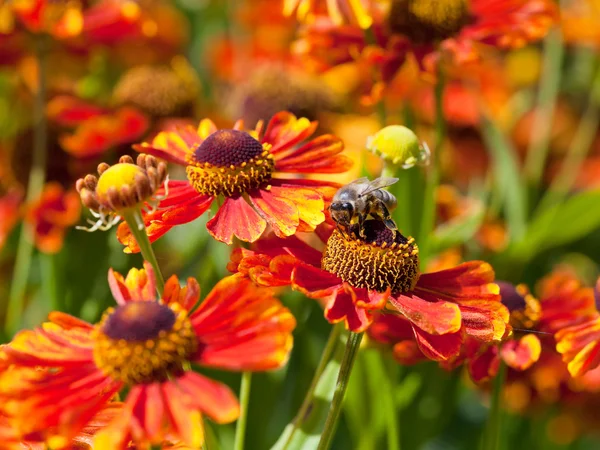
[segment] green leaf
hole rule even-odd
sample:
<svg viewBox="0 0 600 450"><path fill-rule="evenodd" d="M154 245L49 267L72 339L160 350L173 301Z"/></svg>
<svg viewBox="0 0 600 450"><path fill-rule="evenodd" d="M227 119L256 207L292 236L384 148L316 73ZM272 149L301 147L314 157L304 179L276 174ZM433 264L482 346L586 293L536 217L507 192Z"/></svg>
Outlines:
<svg viewBox="0 0 600 450"><path fill-rule="evenodd" d="M294 422L289 423L278 440L270 450L309 450L317 448L320 440L322 430L323 430L335 389L341 361L344 354L345 349L344 345L338 345L332 358L327 365L322 374L314 391L311 407L308 409L308 413L300 427L294 428ZM343 333L342 337L346 338L347 335Z"/></svg>
<svg viewBox="0 0 600 450"><path fill-rule="evenodd" d="M574 195L563 203L551 205L536 215L533 219L525 236L513 249L515 255L524 259L529 259L545 250L570 243L579 239L600 228L600 191L588 191Z"/></svg>
<svg viewBox="0 0 600 450"><path fill-rule="evenodd" d="M526 191L520 175L520 170L517 162L515 149L503 133L492 121L484 117L482 121L482 134L491 157L495 182L502 197L504 210L511 238L516 241L526 233Z"/></svg>
<svg viewBox="0 0 600 450"><path fill-rule="evenodd" d="M457 245L462 245L471 239L478 231L485 216L485 212L482 204L473 205L472 211L464 215L438 226L434 231L431 244L433 253L436 253Z"/></svg>

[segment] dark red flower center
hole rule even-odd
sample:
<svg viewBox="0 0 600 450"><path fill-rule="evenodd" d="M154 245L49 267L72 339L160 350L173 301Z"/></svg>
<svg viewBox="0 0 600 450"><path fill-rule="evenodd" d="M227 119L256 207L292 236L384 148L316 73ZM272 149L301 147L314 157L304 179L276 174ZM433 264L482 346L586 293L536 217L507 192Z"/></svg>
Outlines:
<svg viewBox="0 0 600 450"><path fill-rule="evenodd" d="M422 44L431 43L454 36L466 25L470 22L469 7L469 0L393 0L390 11L389 20L390 27L394 33L402 34L408 37L411 41Z"/></svg>
<svg viewBox="0 0 600 450"><path fill-rule="evenodd" d="M165 381L170 375L182 372L185 364L198 348L198 340L186 310L177 303L167 305L154 301L133 301L124 305L108 309L94 331L94 361L97 367L110 377L129 385Z"/></svg>
<svg viewBox="0 0 600 450"><path fill-rule="evenodd" d="M221 167L238 166L260 156L264 149L260 142L255 139L247 132L230 129L219 130L212 134L198 146L194 154L195 161L199 163L208 163L217 167Z"/></svg>
<svg viewBox="0 0 600 450"><path fill-rule="evenodd" d="M229 197L236 197L250 190L258 188L269 181L274 167L274 161L268 150L268 145L264 146L247 132L236 130L227 129L216 131L205 139L196 149L186 169L188 179L199 194L214 196L223 195Z"/></svg>
<svg viewBox="0 0 600 450"><path fill-rule="evenodd" d="M382 292L390 288L392 293L406 292L413 289L419 277L418 267L419 263L417 245L412 237L406 238L397 231L389 230L384 223L378 220L367 220L364 224L364 238L359 237L358 225L351 225L348 234L335 230L328 241L322 258L321 265L323 269L336 275L351 285L358 288L365 288Z"/></svg>
<svg viewBox="0 0 600 450"><path fill-rule="evenodd" d="M176 319L175 313L167 306L154 301L137 301L128 303L117 307L111 315L109 315L102 328L104 334L112 339L123 339L130 342L137 341L143 341L156 338L161 331L168 331L172 329Z"/></svg>

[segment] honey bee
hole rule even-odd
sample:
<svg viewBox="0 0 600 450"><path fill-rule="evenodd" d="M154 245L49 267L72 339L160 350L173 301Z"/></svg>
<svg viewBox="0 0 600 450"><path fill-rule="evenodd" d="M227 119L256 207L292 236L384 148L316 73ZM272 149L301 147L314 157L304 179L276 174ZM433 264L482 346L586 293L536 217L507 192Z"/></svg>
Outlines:
<svg viewBox="0 0 600 450"><path fill-rule="evenodd" d="M371 181L364 177L347 184L339 189L334 196L330 208L331 217L336 223L339 230L342 225L347 231L355 217L359 226L359 235L364 238L364 222L369 215L374 218L382 221L387 227L395 233L397 226L390 213L397 205L397 200L394 195L382 189L397 182L399 178L381 177Z"/></svg>

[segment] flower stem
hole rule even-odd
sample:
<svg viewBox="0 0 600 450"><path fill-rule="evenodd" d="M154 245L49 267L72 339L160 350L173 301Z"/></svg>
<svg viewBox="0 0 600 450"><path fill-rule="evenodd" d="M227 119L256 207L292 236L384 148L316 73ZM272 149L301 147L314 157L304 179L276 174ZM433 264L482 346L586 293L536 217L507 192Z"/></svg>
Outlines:
<svg viewBox="0 0 600 450"><path fill-rule="evenodd" d="M145 228L144 221L139 207L138 207L127 210L129 211L122 213L124 219L128 225L140 249L143 258L150 263L154 270L157 284L157 290L159 295L162 295L164 290L164 279L161 272Z"/></svg>
<svg viewBox="0 0 600 450"><path fill-rule="evenodd" d="M295 433L302 425L305 420L306 420L307 414L313 401L314 392L323 373L333 354L339 339L343 325L339 324L335 324L332 328L329 336L324 348L319 362L314 374L310 385L307 391L302 404L293 422L293 428L283 447L285 449L292 440Z"/></svg>
<svg viewBox="0 0 600 450"><path fill-rule="evenodd" d="M242 376L240 392L240 400L241 406L240 415L237 423L235 437L234 450L244 450L244 444L247 421L250 396L252 372L244 372Z"/></svg>
<svg viewBox="0 0 600 450"><path fill-rule="evenodd" d="M440 179L440 155L446 134L446 124L444 119L443 106L443 99L445 82L441 68L438 71L438 75L435 87L435 142L433 154L431 156L431 163L425 186L424 206L422 216L420 230L418 237L420 257L421 261L425 263L428 256L428 250L429 235L433 230L435 225L436 207L436 192Z"/></svg>
<svg viewBox="0 0 600 450"><path fill-rule="evenodd" d="M350 376L358 351L362 338L364 333L355 333L351 332L348 338L344 355L342 360L334 394L323 432L319 441L318 450L327 450L330 448L338 421L344 397Z"/></svg>
<svg viewBox="0 0 600 450"><path fill-rule="evenodd" d="M494 382L488 419L485 429L481 445L481 450L498 450L500 447L500 433L502 416L501 411L502 396L504 384L506 377L506 365L501 360L499 369Z"/></svg>
<svg viewBox="0 0 600 450"><path fill-rule="evenodd" d="M42 193L46 177L47 141L47 124L45 112L46 90L46 49L47 43L44 35L36 35L36 57L38 68L37 91L35 96L34 111L34 136L32 162L27 188L26 205L38 199ZM6 326L12 334L19 328L20 317L23 311L26 287L28 282L31 263L34 247L34 230L31 224L23 223L18 243L15 264L9 296L6 317Z"/></svg>

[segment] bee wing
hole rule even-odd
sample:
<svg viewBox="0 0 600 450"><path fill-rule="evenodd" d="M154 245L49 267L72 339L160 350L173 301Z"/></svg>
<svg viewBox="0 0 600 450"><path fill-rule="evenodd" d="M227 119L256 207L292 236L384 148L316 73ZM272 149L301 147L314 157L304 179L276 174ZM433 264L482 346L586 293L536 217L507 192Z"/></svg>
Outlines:
<svg viewBox="0 0 600 450"><path fill-rule="evenodd" d="M362 196L366 195L369 193L382 188L390 186L397 182L400 179L391 177L380 177L368 183L363 190L359 195Z"/></svg>
<svg viewBox="0 0 600 450"><path fill-rule="evenodd" d="M369 181L370 180L366 177L362 177L360 178L355 180L349 183L348 184L348 185L352 185L368 183Z"/></svg>

